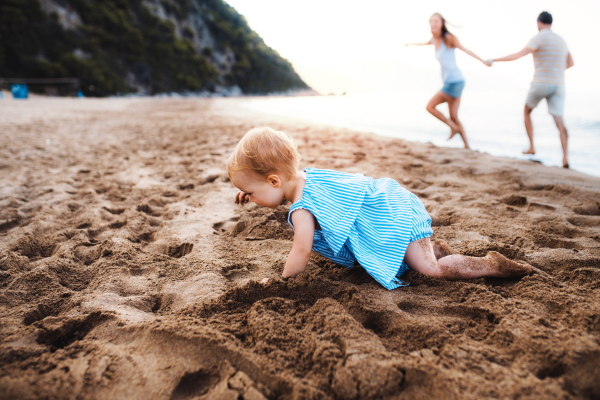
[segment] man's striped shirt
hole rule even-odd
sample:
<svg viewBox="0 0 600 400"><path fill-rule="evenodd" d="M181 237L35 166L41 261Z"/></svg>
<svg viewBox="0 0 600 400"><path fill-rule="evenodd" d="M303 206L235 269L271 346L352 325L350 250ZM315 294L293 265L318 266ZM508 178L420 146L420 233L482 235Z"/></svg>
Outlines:
<svg viewBox="0 0 600 400"><path fill-rule="evenodd" d="M569 51L565 42L561 37L554 33L549 29L543 29L534 37L530 41L526 46L534 50L533 53L535 72L532 84L564 85L564 72L566 68L567 58Z"/></svg>

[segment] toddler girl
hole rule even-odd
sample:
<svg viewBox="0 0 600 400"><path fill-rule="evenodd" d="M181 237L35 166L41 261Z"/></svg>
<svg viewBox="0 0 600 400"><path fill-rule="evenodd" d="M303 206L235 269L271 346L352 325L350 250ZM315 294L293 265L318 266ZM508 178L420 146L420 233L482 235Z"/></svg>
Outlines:
<svg viewBox="0 0 600 400"><path fill-rule="evenodd" d="M482 258L452 254L444 241L437 241L432 245L430 238L432 234L431 219L420 200L390 178L374 179L357 174L310 168L298 172L297 167L300 157L294 142L288 135L269 128L256 128L246 133L229 158L227 167L230 180L241 191L236 195L235 202L242 205L250 201L262 206L276 208L286 199L292 203L287 220L294 230L293 245L283 271L283 277L293 277L304 271L313 250L339 264L349 268L357 261L381 285L390 290L404 285L400 278L409 268L429 276L450 279L467 279L483 277L513 277L526 275L532 272L532 267L509 260L497 252L490 252Z"/></svg>

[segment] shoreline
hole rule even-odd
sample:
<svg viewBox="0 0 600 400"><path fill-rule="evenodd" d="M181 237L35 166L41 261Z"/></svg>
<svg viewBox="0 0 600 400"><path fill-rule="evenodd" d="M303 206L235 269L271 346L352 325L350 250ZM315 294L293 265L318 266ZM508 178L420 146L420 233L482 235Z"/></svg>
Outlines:
<svg viewBox="0 0 600 400"><path fill-rule="evenodd" d="M229 99L234 103L235 111L230 110L232 104L218 104L221 99L217 99L216 106L219 112L230 117L240 116L240 119L253 118L261 122L255 126L266 125L272 123L279 124L286 127L290 130L295 130L294 125L318 127L322 129L329 129L339 133L343 132L352 135L357 133L387 141L399 140L418 147L433 148L437 151L450 154L455 151L460 152L471 152L484 158L487 164L488 158L498 165L510 164L514 163L517 169L523 174L537 174L554 180L553 173L560 177L560 184L571 184L576 182L589 189L600 191L600 176L596 176L575 170L546 165L539 161L519 159L505 156L495 156L485 152L445 146L438 146L430 142L413 141L370 131L366 128L362 130L314 122L308 119L271 113L267 113L243 107L241 103L247 100L246 98ZM584 183L588 178L594 183L588 185ZM545 172L545 168L550 169L554 172ZM468 166L473 167L471 161Z"/></svg>
<svg viewBox="0 0 600 400"><path fill-rule="evenodd" d="M154 399L193 398L416 398L494 398L524 395L547 398L586 398L600 391L596 373L600 367L600 178L569 170L463 150L401 140L248 111L239 105L247 99L60 99L35 98L28 102L6 102L0 109L0 390L11 398L136 397ZM426 277L411 271L404 275L410 286L388 292L359 267L346 269L314 254L305 273L287 281L279 278L291 245L292 232L286 221L288 204L274 210L234 205L235 191L225 172L226 159L245 131L264 124L291 134L298 143L302 167L327 168L392 178L420 197L433 219L434 239L445 239L457 253L478 257L495 250L511 259L525 261L548 274L514 279L491 278L452 282ZM267 285L257 283L264 277L272 277Z"/></svg>
<svg viewBox="0 0 600 400"><path fill-rule="evenodd" d="M440 147L462 148L461 139L447 140L446 127L416 105L428 102L429 93L422 92L403 93L401 99L389 93L342 96L334 98L322 97L311 99L300 98L296 99L248 99L244 106L254 111L300 118L314 123L364 132L374 132L380 135L425 143L430 142ZM536 133L537 154L533 156L521 155L528 141L516 105L520 103L520 98L515 92L498 92L493 94L497 99L488 104L481 94L471 93L464 101L464 110L461 116L467 126L468 137L473 149L496 156L522 160L540 161L546 166L562 166L562 155L560 142L554 123L543 107L537 108L534 118ZM567 122L570 129L570 156L574 170L596 176L600 175L600 164L594 161L595 153L587 149L595 143L596 131L592 127L597 121L590 113L591 108L587 107L568 114ZM571 108L581 104L584 98L573 98ZM499 124L492 121L502 120Z"/></svg>
<svg viewBox="0 0 600 400"><path fill-rule="evenodd" d="M258 95L237 95L231 96L217 95L213 96L197 95L190 95L178 93L170 94L158 94L153 96L145 95L133 95L115 96L104 98L84 98L88 100L143 100L148 101L153 99L174 100L194 100L207 99L231 101L236 103L236 112L249 115L254 114L263 116L264 120L283 121L297 121L298 123L346 130L350 132L357 132L395 139L404 140L413 143L432 144L438 148L461 149L460 147L447 146L434 143L430 140L416 140L399 137L397 133L388 130L357 125L352 125L339 121L323 121L299 117L294 115L263 111L255 108L241 107L240 104L255 99L291 98L298 97L322 97L327 98L332 96L320 94L312 90L301 90L281 93ZM520 155L513 156L505 155L495 155L483 150L471 150L477 153L486 154L491 156L505 159L535 163L551 168L561 166L555 165L548 165L543 162L532 157L527 159ZM63 97L51 97L35 94L30 94L30 99L49 100L54 101L62 99L73 100L73 98ZM590 176L600 178L600 174L597 175L571 168L570 170ZM11 97L10 92L5 90L5 99ZM347 97L339 95L334 97Z"/></svg>

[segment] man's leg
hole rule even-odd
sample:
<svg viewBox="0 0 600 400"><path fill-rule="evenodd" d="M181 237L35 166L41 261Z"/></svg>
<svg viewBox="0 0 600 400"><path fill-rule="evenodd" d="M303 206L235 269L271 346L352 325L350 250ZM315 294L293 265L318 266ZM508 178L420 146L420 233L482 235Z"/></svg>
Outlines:
<svg viewBox="0 0 600 400"><path fill-rule="evenodd" d="M569 168L568 157L568 132L564 124L563 116L557 116L553 115L556 125L559 130L560 134L560 138L563 151L563 168Z"/></svg>
<svg viewBox="0 0 600 400"><path fill-rule="evenodd" d="M542 99L548 97L548 90L547 85L532 84L528 93L524 109L524 119L526 131L529 139L530 145L528 150L522 152L525 154L535 154L534 144L533 137L533 127L531 119L531 113L533 110L539 103Z"/></svg>
<svg viewBox="0 0 600 400"><path fill-rule="evenodd" d="M452 132L458 132L458 126L451 120L447 118L439 111L434 107L445 102L449 102L449 100L453 98L441 91L440 91L434 95L426 106L426 110L439 120L446 124L451 128Z"/></svg>
<svg viewBox="0 0 600 400"><path fill-rule="evenodd" d="M563 151L563 168L569 168L568 157L568 133L564 123L563 116L565 97L565 90L563 85L557 86L553 94L548 99L548 111L553 117L560 134L560 138Z"/></svg>
<svg viewBox="0 0 600 400"><path fill-rule="evenodd" d="M534 144L533 137L533 127L531 119L531 114L533 110L533 108L531 108L527 105L525 105L524 112L524 119L526 131L530 142L530 146L528 150L524 151L523 150L523 154L535 154Z"/></svg>

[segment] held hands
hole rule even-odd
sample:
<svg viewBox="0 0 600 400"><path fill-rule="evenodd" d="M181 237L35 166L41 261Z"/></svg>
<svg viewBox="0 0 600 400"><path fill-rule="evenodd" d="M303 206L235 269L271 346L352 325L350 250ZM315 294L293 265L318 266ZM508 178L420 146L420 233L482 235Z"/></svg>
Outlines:
<svg viewBox="0 0 600 400"><path fill-rule="evenodd" d="M486 66L491 67L493 63L493 59L488 59L490 60L482 60L482 61Z"/></svg>
<svg viewBox="0 0 600 400"><path fill-rule="evenodd" d="M249 194L242 191L241 191L237 193L235 199L235 204L245 205L245 204L249 202L249 198L250 196Z"/></svg>

